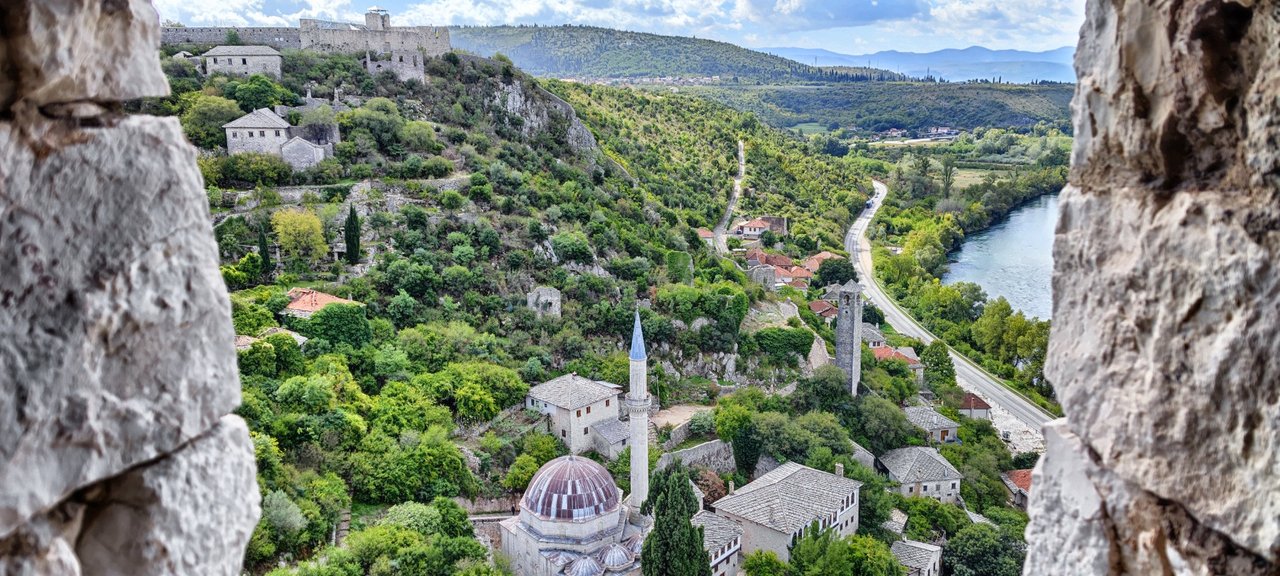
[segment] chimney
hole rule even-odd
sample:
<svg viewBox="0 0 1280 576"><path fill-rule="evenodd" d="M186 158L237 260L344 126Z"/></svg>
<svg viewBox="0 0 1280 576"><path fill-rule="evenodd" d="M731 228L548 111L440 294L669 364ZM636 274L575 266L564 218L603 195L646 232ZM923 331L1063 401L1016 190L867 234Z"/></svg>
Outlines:
<svg viewBox="0 0 1280 576"><path fill-rule="evenodd" d="M839 476L844 479L845 475L844 463L835 463L834 471L835 475Z"/></svg>
<svg viewBox="0 0 1280 576"><path fill-rule="evenodd" d="M728 493L730 495L732 495L736 492L735 481L732 479L729 480Z"/></svg>

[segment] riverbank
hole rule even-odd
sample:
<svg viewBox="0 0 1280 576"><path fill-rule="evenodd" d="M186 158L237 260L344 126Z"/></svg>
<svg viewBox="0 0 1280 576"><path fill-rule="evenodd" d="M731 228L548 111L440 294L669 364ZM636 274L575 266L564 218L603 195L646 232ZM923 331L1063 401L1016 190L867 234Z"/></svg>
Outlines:
<svg viewBox="0 0 1280 576"><path fill-rule="evenodd" d="M958 249L947 254L947 270L941 279L944 284L970 282L981 286L990 298L1005 297L1014 309L1022 311L1029 316L1047 320L1052 316L1052 292L1051 288L1053 233L1057 220L1057 194L1047 194L1029 200L1014 209L1007 215L984 230L966 235Z"/></svg>

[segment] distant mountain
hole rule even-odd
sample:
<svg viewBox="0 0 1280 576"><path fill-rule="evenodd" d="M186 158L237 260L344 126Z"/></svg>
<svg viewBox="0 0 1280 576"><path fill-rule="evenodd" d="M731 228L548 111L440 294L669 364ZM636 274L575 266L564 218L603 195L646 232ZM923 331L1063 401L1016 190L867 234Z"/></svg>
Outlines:
<svg viewBox="0 0 1280 576"><path fill-rule="evenodd" d="M889 70L913 77L923 77L930 75L954 82L999 78L1005 82L1026 83L1035 81L1076 82L1073 65L1074 47L1066 47L1043 52L1031 52L1015 50L996 50L975 46L963 49L949 49L925 53L886 51L861 55L848 55L820 49L790 48L760 48L761 52L790 59L803 64L815 66L868 66Z"/></svg>
<svg viewBox="0 0 1280 576"><path fill-rule="evenodd" d="M450 35L454 47L485 57L500 53L508 57L522 70L538 76L603 79L614 78L656 78L663 77L696 78L720 76L723 82L766 83L812 82L838 82L868 80L900 80L905 78L887 71L856 68L835 70L814 67L785 58L767 55L731 44L703 39L660 35L582 26L499 26L495 27L451 27Z"/></svg>

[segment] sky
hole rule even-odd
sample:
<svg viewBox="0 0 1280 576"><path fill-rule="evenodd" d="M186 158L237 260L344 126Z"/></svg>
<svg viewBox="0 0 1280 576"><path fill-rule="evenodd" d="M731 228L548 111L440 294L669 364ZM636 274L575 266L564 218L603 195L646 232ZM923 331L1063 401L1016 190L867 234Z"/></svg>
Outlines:
<svg viewBox="0 0 1280 576"><path fill-rule="evenodd" d="M296 26L299 18L363 22L363 14L373 1L391 13L393 25L423 25L576 24L720 40L751 48L774 47L819 48L846 54L862 54L885 50L921 52L978 45L995 49L1048 50L1075 44L1083 18L1085 0L325 0L153 0L162 18L193 26L236 25L249 26Z"/></svg>

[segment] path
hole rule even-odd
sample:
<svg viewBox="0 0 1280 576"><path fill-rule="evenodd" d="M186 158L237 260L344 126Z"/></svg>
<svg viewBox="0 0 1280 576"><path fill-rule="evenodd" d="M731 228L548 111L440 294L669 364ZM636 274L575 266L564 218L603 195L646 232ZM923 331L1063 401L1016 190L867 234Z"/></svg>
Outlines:
<svg viewBox="0 0 1280 576"><path fill-rule="evenodd" d="M725 211L724 215L713 231L716 250L721 254L729 254L726 237L728 227L737 203L741 195L743 182L745 178L745 146L744 141L738 139L738 175L733 182L733 190Z"/></svg>
<svg viewBox="0 0 1280 576"><path fill-rule="evenodd" d="M992 406L992 421L997 429L1010 434L1010 443L1014 451L1043 451L1042 425L1055 417L994 378L968 359L952 350L950 354L955 366L958 384L964 389L980 396ZM915 320L885 293L874 276L870 245L866 235L869 224L888 194L887 185L874 180L875 195L870 206L853 223L845 239L845 248L852 255L856 254L855 267L862 282L867 300L882 311L888 324L900 333L920 340L926 344L930 343L936 338Z"/></svg>
<svg viewBox="0 0 1280 576"><path fill-rule="evenodd" d="M651 418L651 423L658 428L669 425L674 428L687 423L696 413L712 410L712 406L696 405L676 405L662 409Z"/></svg>

